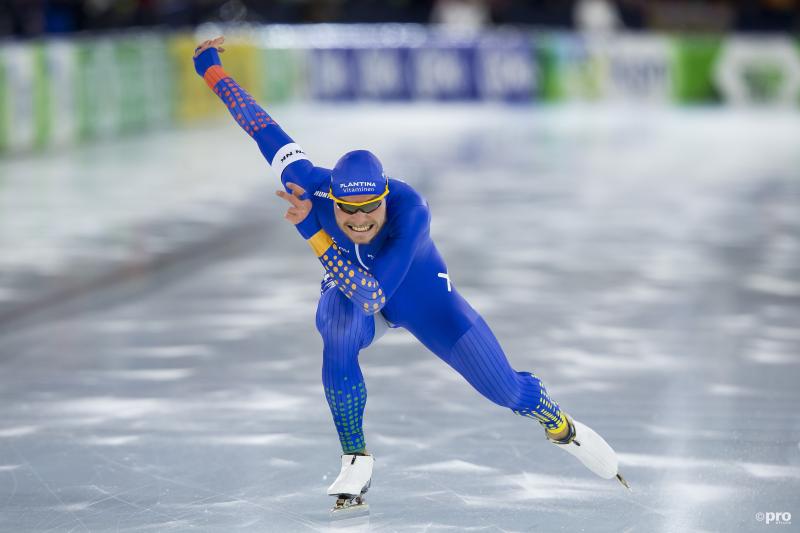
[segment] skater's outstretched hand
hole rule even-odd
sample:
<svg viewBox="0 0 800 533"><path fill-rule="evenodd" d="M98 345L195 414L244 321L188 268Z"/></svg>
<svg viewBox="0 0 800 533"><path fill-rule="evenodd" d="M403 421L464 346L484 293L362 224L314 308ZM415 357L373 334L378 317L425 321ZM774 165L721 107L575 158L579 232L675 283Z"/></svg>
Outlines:
<svg viewBox="0 0 800 533"><path fill-rule="evenodd" d="M196 47L194 53L193 58L196 71L200 76L204 76L207 69L214 65L221 66L221 62L218 54L224 52L224 48L221 46L224 42L224 36L220 36L214 39L205 41Z"/></svg>
<svg viewBox="0 0 800 533"><path fill-rule="evenodd" d="M311 210L312 206L311 200L305 198L305 190L297 184L288 181L285 186L290 189L293 194L290 194L283 190L276 191L276 195L289 202L291 205L284 216L289 221L296 225L302 222L307 217Z"/></svg>
<svg viewBox="0 0 800 533"><path fill-rule="evenodd" d="M194 55L195 58L199 56L201 53L210 48L216 48L219 53L224 52L224 48L221 46L224 42L225 38L224 36L220 36L211 40L206 40L196 47Z"/></svg>

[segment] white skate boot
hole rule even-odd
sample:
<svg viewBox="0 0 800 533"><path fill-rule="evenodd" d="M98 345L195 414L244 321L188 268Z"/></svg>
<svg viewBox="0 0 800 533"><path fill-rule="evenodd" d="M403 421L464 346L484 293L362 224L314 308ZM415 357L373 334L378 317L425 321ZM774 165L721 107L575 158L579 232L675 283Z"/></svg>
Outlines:
<svg viewBox="0 0 800 533"><path fill-rule="evenodd" d="M327 493L337 497L336 502L331 512L354 509L369 509L363 497L370 487L374 461L373 455L366 455L344 454L342 458L342 466L338 476L328 489Z"/></svg>
<svg viewBox="0 0 800 533"><path fill-rule="evenodd" d="M598 434L587 426L564 414L569 426L569 434L562 440L552 439L546 431L547 439L577 458L591 471L602 478L609 479L616 477L622 485L630 490L630 486L618 471L618 459L616 454L609 444Z"/></svg>

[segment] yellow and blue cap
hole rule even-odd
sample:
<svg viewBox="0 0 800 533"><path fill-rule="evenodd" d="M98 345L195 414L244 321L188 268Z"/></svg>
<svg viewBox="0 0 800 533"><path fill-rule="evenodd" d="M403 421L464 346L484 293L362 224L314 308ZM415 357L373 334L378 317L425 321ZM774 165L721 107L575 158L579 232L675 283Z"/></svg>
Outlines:
<svg viewBox="0 0 800 533"><path fill-rule="evenodd" d="M381 163L375 155L366 150L356 150L347 153L338 160L331 173L330 195L333 199L342 203L351 203L340 199L348 196L367 195L383 198L388 194L388 182ZM372 198L366 202L374 201L380 198Z"/></svg>

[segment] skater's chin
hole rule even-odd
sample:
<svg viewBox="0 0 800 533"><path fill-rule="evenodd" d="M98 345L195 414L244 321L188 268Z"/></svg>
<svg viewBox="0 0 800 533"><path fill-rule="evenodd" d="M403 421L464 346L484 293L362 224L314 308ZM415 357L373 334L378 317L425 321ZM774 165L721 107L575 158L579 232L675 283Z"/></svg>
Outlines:
<svg viewBox="0 0 800 533"><path fill-rule="evenodd" d="M354 243L359 244L367 244L373 239L377 232L375 224L369 230L365 231L356 231L346 226L346 234Z"/></svg>
<svg viewBox="0 0 800 533"><path fill-rule="evenodd" d="M343 222L339 224L340 228L353 243L358 244L368 244L378 233L382 226L381 221L367 220L369 221L364 221L359 224L355 224L351 222Z"/></svg>

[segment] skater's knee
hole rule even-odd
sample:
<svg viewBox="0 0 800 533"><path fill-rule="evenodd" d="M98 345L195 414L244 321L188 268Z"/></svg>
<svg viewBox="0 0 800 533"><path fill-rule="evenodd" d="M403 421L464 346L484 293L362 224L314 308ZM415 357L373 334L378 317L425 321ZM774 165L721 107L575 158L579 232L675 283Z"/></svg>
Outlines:
<svg viewBox="0 0 800 533"><path fill-rule="evenodd" d="M329 329L344 329L351 325L354 319L355 315L354 309L352 304L339 290L327 290L320 298L316 315L316 325L319 332L324 335Z"/></svg>
<svg viewBox="0 0 800 533"><path fill-rule="evenodd" d="M325 348L323 351L323 372L330 373L334 375L348 375L356 365L358 366L358 350L346 350Z"/></svg>
<svg viewBox="0 0 800 533"><path fill-rule="evenodd" d="M321 297L316 316L316 327L326 345L337 344L353 344L356 350L361 348L365 339L371 338L373 331L369 329L373 319L365 315L356 309L352 302L337 290L328 290Z"/></svg>

